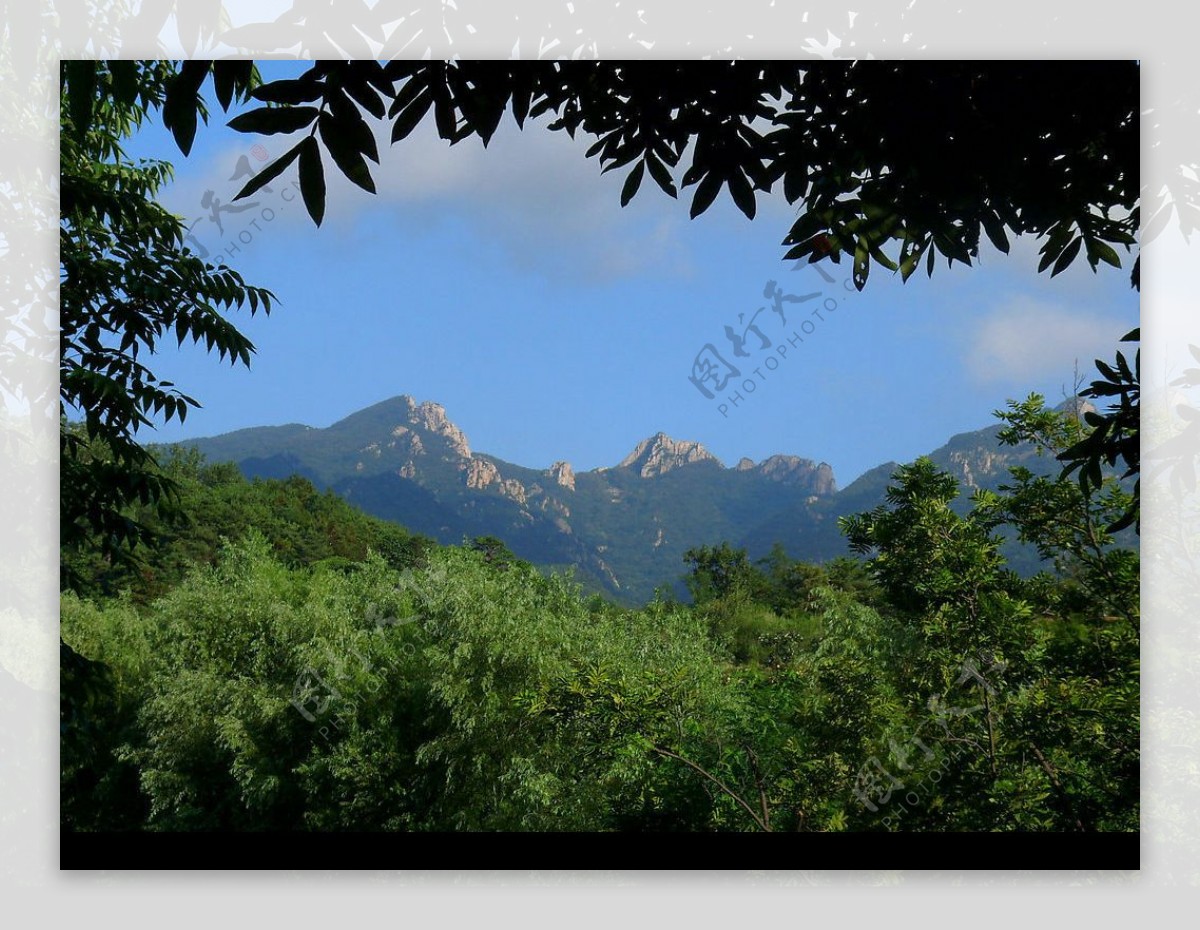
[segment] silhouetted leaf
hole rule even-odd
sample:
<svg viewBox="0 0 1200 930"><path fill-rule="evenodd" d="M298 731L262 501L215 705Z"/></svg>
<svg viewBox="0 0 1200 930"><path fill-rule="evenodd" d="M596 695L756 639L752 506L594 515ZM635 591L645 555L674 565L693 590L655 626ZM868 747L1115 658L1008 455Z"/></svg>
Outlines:
<svg viewBox="0 0 1200 930"><path fill-rule="evenodd" d="M1114 267L1120 268L1120 259L1116 251L1108 244L1097 239L1089 239L1087 243L1087 253L1090 264L1095 267L1100 260Z"/></svg>
<svg viewBox="0 0 1200 930"><path fill-rule="evenodd" d="M329 99L330 115L336 124L338 134L344 136L346 145L350 148L377 163L380 161L373 132L349 98L343 95L334 93ZM327 122L329 117L323 115L320 122Z"/></svg>
<svg viewBox="0 0 1200 930"><path fill-rule="evenodd" d="M690 210L690 215L693 219L708 209L721 189L722 183L720 177L710 172L700 180L695 192Z"/></svg>
<svg viewBox="0 0 1200 930"><path fill-rule="evenodd" d="M433 102L433 95L432 90L426 87L396 119L392 129L391 140L393 144L407 137L416 127L427 113Z"/></svg>
<svg viewBox="0 0 1200 930"><path fill-rule="evenodd" d="M989 239L996 248L1003 253L1008 254L1010 250L1010 244L1004 229L1004 225L996 214L989 210L983 212L981 219L983 227Z"/></svg>
<svg viewBox="0 0 1200 930"><path fill-rule="evenodd" d="M269 103L296 105L313 102L321 99L325 92L325 86L320 82L308 76L296 79L282 79L261 85L252 91L251 95L254 99Z"/></svg>
<svg viewBox="0 0 1200 930"><path fill-rule="evenodd" d="M665 165L655 157L648 154L645 161L651 176L662 190L673 198L677 197L677 190L669 172Z"/></svg>
<svg viewBox="0 0 1200 930"><path fill-rule="evenodd" d="M199 90L210 70L211 61L185 61L178 75L168 83L166 94L162 109L163 124L171 131L180 150L186 157L190 152L197 127L199 100Z"/></svg>
<svg viewBox="0 0 1200 930"><path fill-rule="evenodd" d="M327 114L322 114L318 120L319 134L334 161L345 176L354 183L371 193L375 193L375 187L362 153L352 145L347 133L342 129L343 125Z"/></svg>
<svg viewBox="0 0 1200 930"><path fill-rule="evenodd" d="M271 107L257 109L240 115L229 122L230 128L240 132L266 135L296 132L309 126L316 120L319 113L317 108L308 106L298 107Z"/></svg>
<svg viewBox="0 0 1200 930"><path fill-rule="evenodd" d="M807 166L801 165L797 167L789 167L783 175L785 196L789 204L794 203L803 197L807 188L808 181Z"/></svg>
<svg viewBox="0 0 1200 930"><path fill-rule="evenodd" d="M1081 236L1076 238L1068 245L1064 249L1056 261L1053 269L1051 273L1052 278L1067 268L1079 253L1083 240Z"/></svg>
<svg viewBox="0 0 1200 930"><path fill-rule="evenodd" d="M644 162L639 162L629 173L623 185L620 200L622 208L627 205L636 193L640 185L644 172Z"/></svg>
<svg viewBox="0 0 1200 930"><path fill-rule="evenodd" d="M314 136L308 136L299 145L299 177L302 196L309 214L317 225L321 224L325 210L325 200L326 188L323 167L321 161L319 146Z"/></svg>
<svg viewBox="0 0 1200 930"><path fill-rule="evenodd" d="M368 112L378 119L383 119L386 109L383 101L377 92L367 84L349 81L344 86L344 90L348 94Z"/></svg>
<svg viewBox="0 0 1200 930"><path fill-rule="evenodd" d="M755 197L749 181L744 174L735 169L728 179L729 192L736 205L748 219L753 219L756 212L756 206Z"/></svg>
<svg viewBox="0 0 1200 930"><path fill-rule="evenodd" d="M97 79L97 63L90 61L68 60L63 62L63 66L68 94L68 110L76 135L81 138L89 129L91 125Z"/></svg>
<svg viewBox="0 0 1200 930"><path fill-rule="evenodd" d="M291 148L288 152L276 159L268 166L249 181L233 199L240 200L253 194L279 176L300 154L302 142ZM253 293L250 298L253 302Z"/></svg>

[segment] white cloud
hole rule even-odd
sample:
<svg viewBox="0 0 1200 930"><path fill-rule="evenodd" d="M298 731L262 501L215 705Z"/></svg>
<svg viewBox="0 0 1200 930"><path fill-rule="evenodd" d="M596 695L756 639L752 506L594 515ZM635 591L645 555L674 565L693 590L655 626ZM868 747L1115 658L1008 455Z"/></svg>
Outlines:
<svg viewBox="0 0 1200 930"><path fill-rule="evenodd" d="M378 193L375 197L355 187L327 163L327 224L348 224L366 210L390 210L412 229L428 228L451 219L462 224L482 242L498 245L517 267L553 278L596 282L647 273L686 273L690 267L678 231L687 220L686 205L669 200L647 177L638 196L626 209L618 203L626 168L601 176L597 160L584 158L590 141L528 124L523 132L506 120L485 150L476 137L452 146L437 137L431 116L408 138L395 146L389 146L384 125L378 138L381 165L370 164ZM224 149L199 172L192 172L171 192L171 206L194 217L203 214L199 205L206 190L214 189L228 206L242 181L227 180L238 161L258 141L264 141L273 154L286 151L293 139L278 137L247 140ZM309 222L298 208L279 212L286 222ZM275 187L290 183L296 172L290 167Z"/></svg>
<svg viewBox="0 0 1200 930"><path fill-rule="evenodd" d="M964 359L969 374L981 383L1026 383L1060 374L1068 378L1077 359L1081 373L1090 376L1094 358L1108 359L1113 353L1119 338L1129 327L1117 317L1101 317L1084 309L1017 296L988 312L976 325L970 335Z"/></svg>
<svg viewBox="0 0 1200 930"><path fill-rule="evenodd" d="M381 157L378 184L381 198L403 209L453 214L485 241L499 243L518 267L550 276L596 281L633 276L650 271L682 272L687 268L686 254L675 232L687 218L681 206L664 197L647 178L638 197L626 208L620 207L619 196L626 169L601 176L598 161L584 157L590 140L547 131L543 125L528 125L524 131L505 121L485 150L476 138L451 147L436 136L431 121L425 121L412 136Z"/></svg>

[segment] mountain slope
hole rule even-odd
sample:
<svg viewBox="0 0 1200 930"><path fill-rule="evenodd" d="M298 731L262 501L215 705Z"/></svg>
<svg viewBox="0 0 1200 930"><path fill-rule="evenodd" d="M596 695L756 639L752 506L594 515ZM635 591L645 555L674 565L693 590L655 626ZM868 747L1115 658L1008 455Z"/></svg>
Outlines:
<svg viewBox="0 0 1200 930"><path fill-rule="evenodd" d="M778 540L792 557L819 562L848 553L836 519L881 504L895 463L874 468L840 491L828 464L781 453L756 464L747 458L728 468L700 444L657 434L642 441L615 466L578 473L565 461L539 471L471 450L468 440L439 404L399 396L359 411L322 430L297 424L239 431L193 442L209 459L234 461L248 477L281 477L295 473L331 489L369 514L393 520L449 544L485 534L503 539L518 556L550 568L574 567L582 583L631 604L646 601L658 586L678 587L686 549L727 540L747 548L752 558L763 557ZM956 435L930 457L960 480L965 496L975 487L996 488L1016 463L1044 473L1056 468L1029 447L1002 448L997 441L998 426Z"/></svg>

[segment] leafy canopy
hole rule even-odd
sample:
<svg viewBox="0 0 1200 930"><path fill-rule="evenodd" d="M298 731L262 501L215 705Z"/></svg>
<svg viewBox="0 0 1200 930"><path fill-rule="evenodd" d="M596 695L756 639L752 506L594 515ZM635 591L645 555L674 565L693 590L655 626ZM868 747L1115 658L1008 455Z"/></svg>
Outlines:
<svg viewBox="0 0 1200 930"><path fill-rule="evenodd" d="M390 142L401 142L432 112L439 136L453 145L477 135L485 147L509 110L518 126L549 114L548 128L595 138L588 152L606 171L629 168L620 199L629 203L647 176L671 198L692 187L691 216L707 211L723 188L747 218L756 215L756 197L781 184L787 200L805 208L786 236L787 258L852 258L855 285L864 286L873 261L908 278L923 260L931 275L937 256L970 265L984 236L1006 253L1010 234L1046 237L1038 269L1060 274L1082 252L1093 269L1101 262L1120 268L1120 253L1135 245L1138 222L1138 66L1136 62L919 63L855 62L835 67L797 62L663 63L320 61L299 77L252 87L235 74L217 93L226 107L235 87L267 105L240 114L229 125L240 132L271 134L307 133L269 169L249 182L239 196L248 196L296 162L308 209L318 224L324 215L326 161L367 192L375 191L369 163L381 160L368 120L391 122ZM186 153L196 122L182 111L191 96L181 92L169 126ZM189 63L179 82L191 91L204 63Z"/></svg>
<svg viewBox="0 0 1200 930"><path fill-rule="evenodd" d="M129 505L170 500L173 482L154 467L154 457L135 438L155 415L182 420L199 402L154 375L143 359L168 338L196 343L232 363L249 365L254 346L225 318L226 311L243 306L270 312L272 292L248 285L236 271L204 262L184 246L185 226L154 199L171 176L171 165L160 161L131 161L121 144L158 109L182 146L190 148L197 113L205 115L197 87L212 69L209 63L187 64L180 70L165 62L68 62L63 63L61 154L60 295L61 354L60 358L61 438L61 537L68 547L92 538L111 555L151 537L146 524L128 516ZM215 69L221 103L231 103L234 75L244 88L254 83L252 63L234 63ZM81 426L68 425L65 418L78 410L85 417Z"/></svg>

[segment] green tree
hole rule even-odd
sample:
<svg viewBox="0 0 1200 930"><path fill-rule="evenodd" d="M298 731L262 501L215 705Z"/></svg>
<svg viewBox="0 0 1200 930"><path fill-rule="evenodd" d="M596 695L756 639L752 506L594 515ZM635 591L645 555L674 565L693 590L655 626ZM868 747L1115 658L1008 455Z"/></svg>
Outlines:
<svg viewBox="0 0 1200 930"><path fill-rule="evenodd" d="M999 539L992 535L990 523L971 514L962 518L950 507L959 492L956 478L938 470L929 458L920 458L913 464L899 468L887 490L887 503L868 513L841 518L840 522L852 550L874 556L869 564L889 604L920 631L923 646L914 665L916 691L931 694L947 691L965 663L985 657L987 662L1007 667L1015 662L1026 645L1028 607L1010 596L1003 560L999 553ZM991 686L979 682L979 696L984 709L987 754L994 773L997 765L997 738Z"/></svg>
<svg viewBox="0 0 1200 930"><path fill-rule="evenodd" d="M154 456L136 438L155 416L182 419L199 402L156 377L145 361L166 338L200 343L223 359L248 365L254 347L223 315L240 306L270 312L271 292L247 285L235 271L205 263L185 248L183 222L158 204L155 197L171 175L171 165L157 161L131 161L121 145L158 109L186 152L190 148L198 114L206 115L198 90L207 74L216 73L218 95L225 106L252 86L256 76L252 63L226 63L216 69L208 62L177 67L167 62L69 62L62 64L61 195L60 259L61 541L67 549L89 542L113 558L151 536L146 524L130 517L129 505L166 502L175 486L155 465ZM70 415L83 415L80 427L67 422Z"/></svg>
<svg viewBox="0 0 1200 930"><path fill-rule="evenodd" d="M941 747L954 747L955 763L939 782L935 799L908 822L910 828L1053 830L1137 829L1138 638L1135 619L1111 612L1129 593L1127 559L1093 547L1092 532L1101 533L1101 515L1119 513L1127 501L1116 497L1088 505L1075 481L1035 477L1017 468L1007 498L977 494L975 508L963 517L949 507L958 494L957 482L925 459L897 470L884 507L842 520L851 548L872 556L869 566L907 642L901 661L884 664L909 710L911 723L927 740L932 733ZM1064 580L1021 581L1004 567L995 530L1008 520L1047 557L1080 569ZM1052 448L1080 435L1078 423L1043 409L1037 397L1005 414L1007 441L1041 440ZM1083 598L1063 595L1083 577Z"/></svg>
<svg viewBox="0 0 1200 930"><path fill-rule="evenodd" d="M701 604L714 600L737 596L750 597L762 588L762 575L750 560L745 549L732 547L727 541L715 546L702 546L689 549L684 555L683 560L688 569L686 584L695 604Z"/></svg>
<svg viewBox="0 0 1200 930"><path fill-rule="evenodd" d="M765 600L778 615L803 608L810 599L814 590L829 583L826 573L819 567L791 559L781 543L776 542L767 556L757 562L761 568L765 590Z"/></svg>
<svg viewBox="0 0 1200 930"><path fill-rule="evenodd" d="M1020 541L1032 543L1061 579L1083 590L1085 606L1102 615L1116 615L1136 626L1139 609L1139 560L1136 550L1119 545L1113 534L1131 508L1132 496L1111 472L1080 484L1063 477L1036 475L1025 467L1011 468L1012 483L1000 486L999 493L976 494L976 511L981 515L1016 528ZM1082 406L1068 411L1047 409L1041 396L1033 393L1023 402L1011 402L1008 410L995 413L1006 425L998 438L1006 445L1033 444L1039 452L1060 456L1066 449L1085 444L1106 425L1093 411Z"/></svg>

